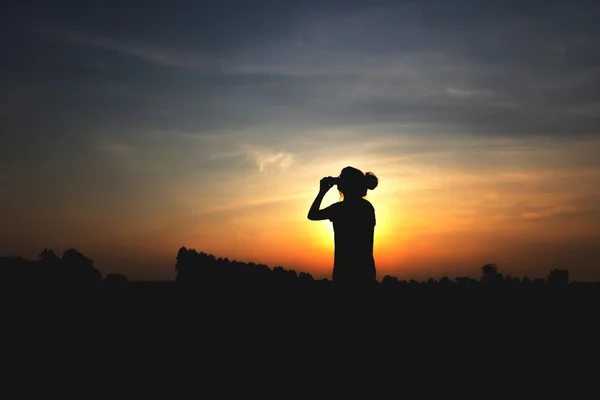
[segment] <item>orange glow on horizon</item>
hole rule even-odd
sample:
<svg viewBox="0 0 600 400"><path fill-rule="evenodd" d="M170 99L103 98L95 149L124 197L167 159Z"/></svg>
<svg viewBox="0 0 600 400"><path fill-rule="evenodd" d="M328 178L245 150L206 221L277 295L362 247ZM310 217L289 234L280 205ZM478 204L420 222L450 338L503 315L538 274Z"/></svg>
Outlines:
<svg viewBox="0 0 600 400"><path fill-rule="evenodd" d="M338 174L346 165L356 165L360 170L373 172L379 177L379 186L365 197L374 205L377 223L375 228L374 251L378 280L389 274L407 279L478 274L480 266L494 261L507 273L544 276L550 266L578 262L581 277L591 276L600 233L600 215L597 210L597 200L600 196L600 173L590 168L569 168L550 170L526 164L517 168L510 164L497 169L481 172L475 169L433 167L427 160L399 163L383 159L366 168L343 157L344 162L331 163L337 157L327 155L303 168L287 167L281 170L252 170L240 175L231 174L208 185L196 185L185 180L178 186L171 188L164 201L156 204L141 198L113 209L93 211L87 208L53 206L57 212L35 216L18 211L19 203L13 203L13 212L7 214L6 226L14 226L4 245L11 252L34 258L47 246L58 252L74 247L95 260L102 271L117 269L131 276L173 278L176 252L183 246L234 260L267 264L310 273L316 278L330 278L333 266L334 234L331 221L308 221L307 213L318 191L320 177ZM322 209L341 199L335 187L323 198ZM582 151L579 145L569 149L562 147L546 153L557 157L570 150L575 158ZM52 227L53 236L48 237L47 229L31 230L33 222L37 226ZM18 215L26 215L31 221L17 220ZM586 145L600 151L600 143ZM522 156L529 161L529 152Z"/></svg>

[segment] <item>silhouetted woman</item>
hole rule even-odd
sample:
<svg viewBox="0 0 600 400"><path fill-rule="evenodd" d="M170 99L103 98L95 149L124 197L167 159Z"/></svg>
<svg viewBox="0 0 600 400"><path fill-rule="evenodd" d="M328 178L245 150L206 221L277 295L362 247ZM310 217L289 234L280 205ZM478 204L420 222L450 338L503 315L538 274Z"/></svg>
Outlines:
<svg viewBox="0 0 600 400"><path fill-rule="evenodd" d="M320 190L311 207L308 214L308 219L315 221L328 219L332 221L334 230L335 242L333 277L333 283L348 284L352 286L361 286L376 283L376 272L373 251L374 229L376 222L374 209L370 202L363 198L367 193L367 189L374 190L378 184L378 178L370 172L364 174L358 169L348 166L342 170L339 177L326 177L320 180ZM339 192L343 197L343 201L335 203L324 209L320 209L321 201L329 189L337 183Z"/></svg>

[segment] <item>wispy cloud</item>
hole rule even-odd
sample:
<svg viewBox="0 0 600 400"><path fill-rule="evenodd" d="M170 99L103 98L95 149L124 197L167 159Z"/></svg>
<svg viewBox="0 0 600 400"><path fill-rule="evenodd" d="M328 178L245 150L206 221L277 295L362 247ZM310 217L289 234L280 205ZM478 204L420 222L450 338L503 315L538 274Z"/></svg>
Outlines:
<svg viewBox="0 0 600 400"><path fill-rule="evenodd" d="M268 172L281 172L286 170L296 162L293 154L287 151L275 150L269 148L249 145L245 147L245 151L248 157L250 157L254 162L259 172L263 173Z"/></svg>
<svg viewBox="0 0 600 400"><path fill-rule="evenodd" d="M54 34L69 42L82 45L91 46L102 49L109 50L136 57L151 62L174 67L183 67L206 70L209 71L222 69L224 65L221 61L212 57L208 57L188 52L178 52L153 45L134 43L109 37L99 37L84 33L64 32L59 32Z"/></svg>
<svg viewBox="0 0 600 400"><path fill-rule="evenodd" d="M578 212L578 209L576 207L568 206L558 206L554 207L550 207L545 209L529 212L524 212L519 216L524 219L536 219L534 220L551 217L564 214L569 214Z"/></svg>
<svg viewBox="0 0 600 400"><path fill-rule="evenodd" d="M194 213L194 217L200 217L210 215L214 216L215 213L229 213L235 211L245 211L267 205L287 202L302 198L309 198L314 195L313 191L305 191L289 195L283 195L275 197L268 197L261 199L240 201L219 205L207 207L199 211Z"/></svg>
<svg viewBox="0 0 600 400"><path fill-rule="evenodd" d="M280 152L270 156L258 157L257 162L260 172L264 172L266 168L276 168L285 169L293 164L293 155L290 153Z"/></svg>
<svg viewBox="0 0 600 400"><path fill-rule="evenodd" d="M462 88L452 87L446 87L445 91L452 96L460 98L471 99L469 98L484 99L488 99L493 97L493 93L491 91L483 89L479 90L466 89Z"/></svg>

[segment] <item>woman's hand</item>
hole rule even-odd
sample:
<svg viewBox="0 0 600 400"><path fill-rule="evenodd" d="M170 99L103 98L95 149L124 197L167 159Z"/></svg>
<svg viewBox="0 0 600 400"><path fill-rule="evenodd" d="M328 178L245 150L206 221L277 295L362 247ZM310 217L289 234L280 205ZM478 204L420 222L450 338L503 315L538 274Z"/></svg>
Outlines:
<svg viewBox="0 0 600 400"><path fill-rule="evenodd" d="M322 193L326 193L335 183L335 178L334 178L330 176L329 177L325 177L320 180L320 190Z"/></svg>

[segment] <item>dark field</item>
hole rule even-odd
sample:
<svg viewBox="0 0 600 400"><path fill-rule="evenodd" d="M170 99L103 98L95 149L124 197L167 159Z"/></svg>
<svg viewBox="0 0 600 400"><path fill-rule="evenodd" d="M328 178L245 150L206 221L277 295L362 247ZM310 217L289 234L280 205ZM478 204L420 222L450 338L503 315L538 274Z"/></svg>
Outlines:
<svg viewBox="0 0 600 400"><path fill-rule="evenodd" d="M599 342L600 284L569 282L567 270L552 270L546 279L535 279L504 277L493 264L482 267L481 278L433 279L423 282L404 282L388 276L367 289L353 290L338 287L328 280L314 280L309 274L218 258L182 248L178 254L174 281L158 282L129 281L127 277L115 275L102 276L89 259L77 252L67 253L61 259L51 254L36 261L8 258L2 260L0 287L5 350L15 352L21 360L26 353L60 352L59 357L78 355L87 357L84 364L100 358L115 368L129 365L163 367L185 363L201 363L202 367L242 365L250 371L284 372L290 368L329 370L348 366L352 368L383 368L387 365L436 367L440 363L453 364L443 373L460 372L462 368L478 369L480 364L500 368L530 368L527 363L551 367L560 360L586 357L591 360ZM157 357L172 360L157 366ZM560 366L581 366L578 360ZM116 359L125 365L115 365Z"/></svg>
<svg viewBox="0 0 600 400"><path fill-rule="evenodd" d="M441 383L466 385L463 390L476 390L469 384L488 386L486 379L509 381L497 389L522 390L521 378L533 386L536 378L545 383L542 389L552 392L554 374L559 374L563 383L567 372L581 378L583 373L595 374L599 332L598 315L600 292L596 286L496 288L446 288L422 286L399 288L377 286L373 291L357 293L339 290L329 285L261 285L249 287L239 284L186 284L175 282L129 282L116 286L104 285L86 289L69 287L10 287L2 291L4 362L43 365L61 376L67 371L80 382L93 381L91 389L102 379L109 379L99 387L123 381L141 390L153 392L155 385L165 384L170 388L209 388L233 396L270 392L288 399L304 391L307 397L327 383L342 382L340 389L355 398L356 385L380 383L386 396L398 392L392 385L420 386L422 390L440 389ZM432 380L436 382L431 388L417 380Z"/></svg>

